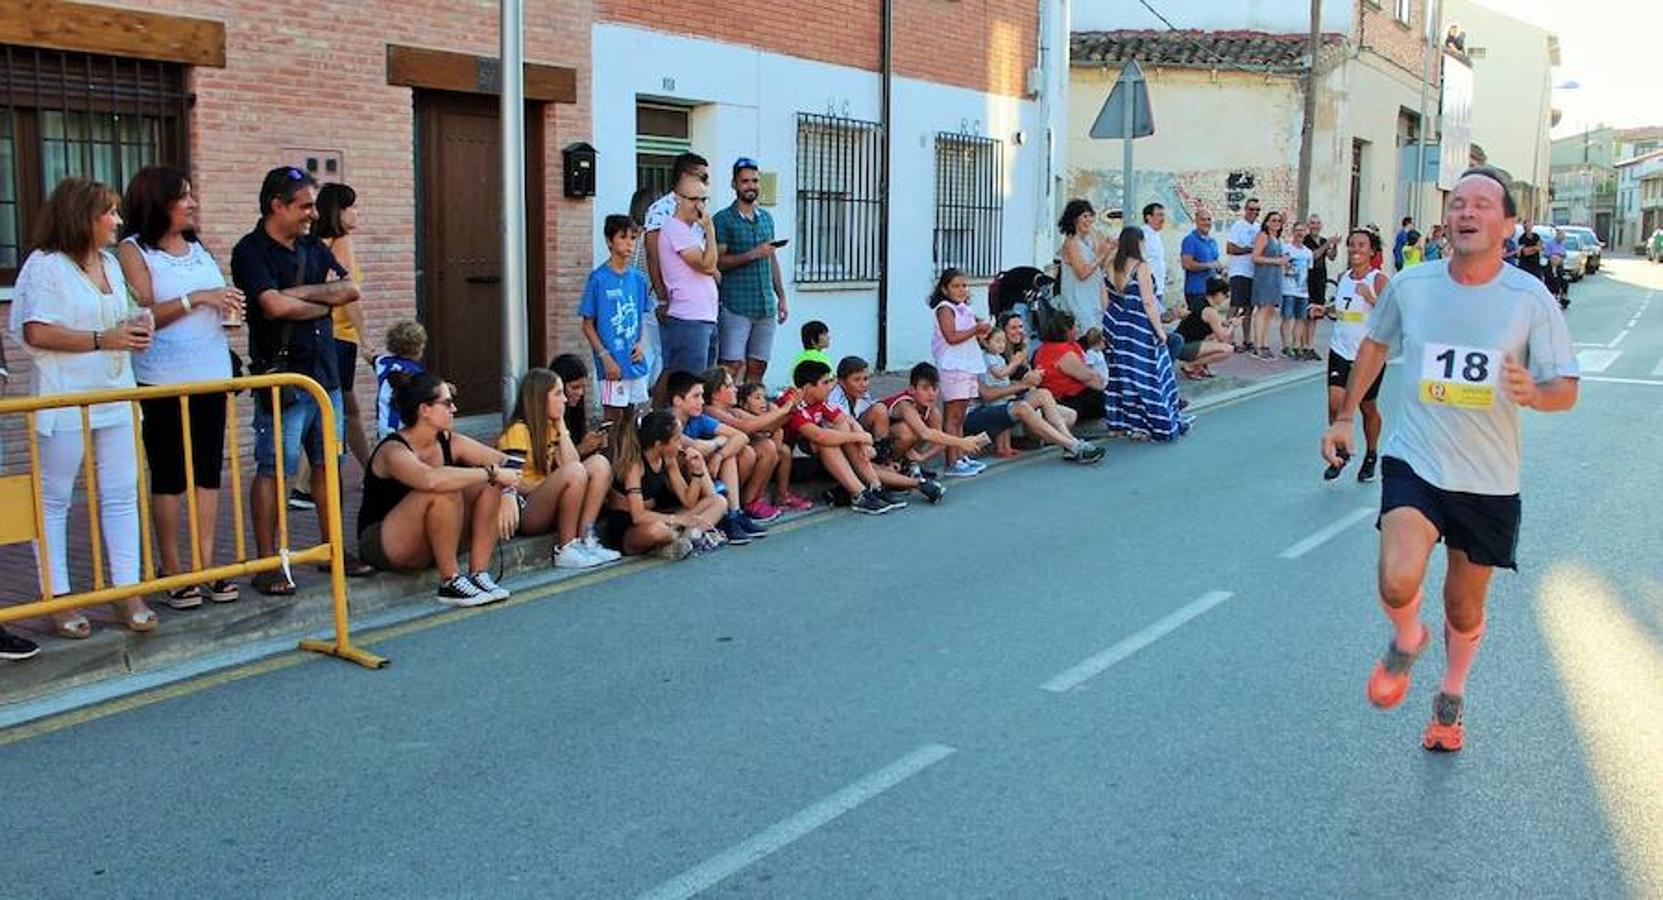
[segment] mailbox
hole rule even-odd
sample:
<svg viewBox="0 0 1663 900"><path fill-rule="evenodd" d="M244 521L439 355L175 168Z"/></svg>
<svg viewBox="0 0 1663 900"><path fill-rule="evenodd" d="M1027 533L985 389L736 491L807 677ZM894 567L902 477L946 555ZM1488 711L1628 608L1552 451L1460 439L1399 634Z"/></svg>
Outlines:
<svg viewBox="0 0 1663 900"><path fill-rule="evenodd" d="M582 198L594 196L596 191L596 162L597 150L587 143L577 142L562 148L563 168L564 196L568 198Z"/></svg>

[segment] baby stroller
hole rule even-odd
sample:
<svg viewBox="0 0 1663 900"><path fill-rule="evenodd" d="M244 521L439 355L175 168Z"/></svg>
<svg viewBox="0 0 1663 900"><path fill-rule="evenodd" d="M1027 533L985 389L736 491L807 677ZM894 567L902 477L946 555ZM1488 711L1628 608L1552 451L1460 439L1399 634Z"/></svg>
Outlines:
<svg viewBox="0 0 1663 900"><path fill-rule="evenodd" d="M989 284L988 306L991 318L997 321L1004 313L1013 312L1023 319L1026 332L1033 339L1040 333L1038 329L1052 311L1051 297L1055 296L1056 280L1041 270L1031 266L1021 266L997 273Z"/></svg>

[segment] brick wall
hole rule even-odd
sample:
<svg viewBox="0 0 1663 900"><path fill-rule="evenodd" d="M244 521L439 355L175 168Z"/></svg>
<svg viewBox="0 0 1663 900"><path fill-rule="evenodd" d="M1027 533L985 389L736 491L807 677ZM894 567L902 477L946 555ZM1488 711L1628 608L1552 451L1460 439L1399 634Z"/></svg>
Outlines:
<svg viewBox="0 0 1663 900"><path fill-rule="evenodd" d="M359 258L365 269L365 310L371 335L378 340L392 321L415 316L415 206L413 89L386 84L386 46L391 43L496 57L499 53L497 0L332 0L308 5L303 13L278 11L256 0L123 0L121 6L224 21L227 33L227 67L193 69L189 84L197 99L190 121L193 178L201 199L204 242L228 270L230 249L256 220L258 185L267 168L296 161L281 155L282 147L342 151L345 179L357 192L362 225L356 237ZM534 364L545 363L554 349L573 349L582 345L575 305L595 253L588 202L562 198L560 147L590 137L588 61L592 13L590 0L528 0L525 12L526 60L576 69L578 103L545 105L546 265L549 346L532 354ZM27 355L14 345L7 348L15 382L27 372ZM373 382L360 372L357 390L362 401L373 404ZM21 449L21 441L7 440L8 457Z"/></svg>
<svg viewBox="0 0 1663 900"><path fill-rule="evenodd" d="M705 0L596 0L595 15L600 20L754 46L787 55L875 71L880 68L881 4L876 0L822 0L814 3L740 4ZM1035 66L1039 0L895 0L895 67L898 75L1007 95L1022 95L1028 68Z"/></svg>
<svg viewBox="0 0 1663 900"><path fill-rule="evenodd" d="M1367 47L1418 79L1425 66L1424 24L1429 0L1409 0L1409 18L1407 26L1397 18L1397 0L1380 0L1379 6L1372 0L1359 0L1361 35L1361 42ZM1434 62L1433 85L1437 85L1440 61Z"/></svg>

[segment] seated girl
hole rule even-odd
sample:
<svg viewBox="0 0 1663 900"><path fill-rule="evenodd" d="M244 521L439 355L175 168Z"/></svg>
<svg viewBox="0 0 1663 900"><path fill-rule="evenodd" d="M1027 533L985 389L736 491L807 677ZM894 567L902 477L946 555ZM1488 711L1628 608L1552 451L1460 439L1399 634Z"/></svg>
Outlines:
<svg viewBox="0 0 1663 900"><path fill-rule="evenodd" d="M602 540L629 555L655 554L673 560L685 559L695 549L710 551L724 543L717 526L728 510L725 499L717 494L701 453L685 444L677 417L669 410L656 410L644 416L637 427L632 417L625 417L619 427L614 487L603 523Z"/></svg>
<svg viewBox="0 0 1663 900"><path fill-rule="evenodd" d="M612 481L612 467L605 457L597 454L582 460L566 423L569 396L562 378L549 369L538 368L529 370L521 381L518 407L497 445L523 466L519 494L521 506L518 534L527 535L557 534L553 564L560 568L589 568L619 559L619 553L600 544L594 523L603 506Z"/></svg>
<svg viewBox="0 0 1663 900"><path fill-rule="evenodd" d="M497 541L510 539L517 529L519 508L513 492L520 480L519 472L508 466L509 456L452 430L455 407L452 388L429 371L416 375L395 374L393 400L403 426L383 439L372 452L364 477L362 504L358 519L361 556L377 569L414 572L436 564L441 583L436 596L440 603L456 606L475 606L507 598L510 592L496 584L487 570ZM473 573L463 574L457 557L462 541L467 540Z"/></svg>

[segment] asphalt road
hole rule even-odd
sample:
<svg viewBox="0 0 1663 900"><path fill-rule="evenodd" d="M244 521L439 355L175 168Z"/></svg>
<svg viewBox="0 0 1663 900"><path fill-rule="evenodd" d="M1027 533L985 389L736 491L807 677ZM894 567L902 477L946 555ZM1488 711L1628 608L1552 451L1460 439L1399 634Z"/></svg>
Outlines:
<svg viewBox="0 0 1663 900"><path fill-rule="evenodd" d="M1385 714L1366 705L1362 684L1388 633L1373 596L1375 486L1319 482L1322 386L1309 383L1207 413L1177 446L1117 446L1096 470L1042 461L952 486L945 503L871 520L837 516L685 564L665 565L391 637L376 646L397 662L375 673L324 658L214 685L0 746L8 896L690 896L820 897L1278 895L1638 895L1663 893L1663 547L1655 498L1663 488L1663 266L1617 260L1578 287L1570 317L1589 375L1574 413L1528 417L1522 573L1496 577L1489 632L1469 686L1467 751L1438 757L1418 749L1442 655L1429 653L1405 707Z"/></svg>

